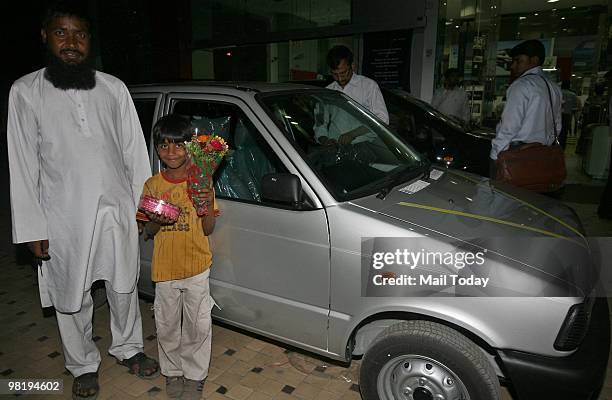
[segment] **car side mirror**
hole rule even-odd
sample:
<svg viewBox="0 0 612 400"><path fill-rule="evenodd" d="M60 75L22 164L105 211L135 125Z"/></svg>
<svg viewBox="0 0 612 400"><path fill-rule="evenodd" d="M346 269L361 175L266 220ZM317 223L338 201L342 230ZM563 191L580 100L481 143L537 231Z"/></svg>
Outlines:
<svg viewBox="0 0 612 400"><path fill-rule="evenodd" d="M288 173L271 173L263 176L261 183L261 198L265 201L289 205L295 208L300 208L302 202L301 195L302 193L301 182L298 176Z"/></svg>

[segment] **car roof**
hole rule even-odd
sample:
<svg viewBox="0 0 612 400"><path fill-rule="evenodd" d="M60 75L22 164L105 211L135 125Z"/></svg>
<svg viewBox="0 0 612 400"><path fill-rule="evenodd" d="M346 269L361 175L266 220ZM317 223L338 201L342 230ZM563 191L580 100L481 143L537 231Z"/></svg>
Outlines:
<svg viewBox="0 0 612 400"><path fill-rule="evenodd" d="M139 84L129 85L129 88L135 91L144 91L153 90L166 92L173 91L192 91L196 92L200 91L204 88L211 89L227 89L238 90L246 92L257 92L259 93L274 92L286 90L303 90L309 86L290 83L246 82L248 81L226 81L190 80L188 81L162 82L157 83ZM312 89L321 89L314 87L309 87Z"/></svg>

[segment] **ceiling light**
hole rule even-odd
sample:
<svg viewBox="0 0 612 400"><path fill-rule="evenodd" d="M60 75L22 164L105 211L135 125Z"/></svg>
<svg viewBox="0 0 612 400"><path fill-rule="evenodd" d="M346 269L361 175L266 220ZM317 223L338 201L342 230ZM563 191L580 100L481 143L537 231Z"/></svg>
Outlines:
<svg viewBox="0 0 612 400"><path fill-rule="evenodd" d="M575 9L576 9L576 6L573 6L570 8Z"/></svg>
<svg viewBox="0 0 612 400"><path fill-rule="evenodd" d="M534 16L538 16L539 14L538 13L534 13Z"/></svg>
<svg viewBox="0 0 612 400"><path fill-rule="evenodd" d="M456 24L455 28L459 29L459 26L457 25Z"/></svg>
<svg viewBox="0 0 612 400"><path fill-rule="evenodd" d="M522 20L526 19L526 17L524 16L520 16L519 19Z"/></svg>
<svg viewBox="0 0 612 400"><path fill-rule="evenodd" d="M561 17L562 20L565 20L565 17Z"/></svg>
<svg viewBox="0 0 612 400"><path fill-rule="evenodd" d="M548 3L552 3L557 2L560 0L547 0Z"/></svg>

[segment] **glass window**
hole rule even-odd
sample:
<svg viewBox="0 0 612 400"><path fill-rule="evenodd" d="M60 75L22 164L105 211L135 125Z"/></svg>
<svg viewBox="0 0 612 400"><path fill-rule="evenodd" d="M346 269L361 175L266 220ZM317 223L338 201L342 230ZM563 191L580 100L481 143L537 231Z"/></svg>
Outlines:
<svg viewBox="0 0 612 400"><path fill-rule="evenodd" d="M355 59L359 58L359 49L353 44L358 40L355 35L304 40L293 40L263 44L254 44L194 50L192 54L192 73L194 78L199 79L232 80L259 81L277 82L313 80L322 78L330 73L326 59L329 49L335 45L342 44L354 49Z"/></svg>
<svg viewBox="0 0 612 400"><path fill-rule="evenodd" d="M388 91L382 94L388 110L389 118L389 127L409 142L414 137L415 131L415 122L414 113L410 108L406 107L406 101L394 94Z"/></svg>
<svg viewBox="0 0 612 400"><path fill-rule="evenodd" d="M601 73L609 70L612 59L609 55L609 22L608 1L602 0L574 3L550 1L546 2L520 2L509 0L487 0L479 2L474 0L456 1L442 0L440 4L440 21L438 33L438 64L440 68L436 72L439 87L443 84L443 73L449 68L457 68L463 76L463 87L470 97L471 121L474 125L493 130L501 117L506 100L505 93L510 84L509 53L514 46L525 40L538 38L546 48L542 68L551 80L558 83L569 82L571 90L585 103L587 96L592 95L601 81Z"/></svg>
<svg viewBox="0 0 612 400"><path fill-rule="evenodd" d="M310 30L318 28L350 24L351 20L351 0L259 0L255 1L235 0L192 0L191 5L192 16L194 21L202 21L198 24L194 24L193 31L194 40L221 39L228 36L245 35L254 35L275 32L282 32L300 30Z"/></svg>
<svg viewBox="0 0 612 400"><path fill-rule="evenodd" d="M272 94L260 94L258 97L277 125L303 156L306 161L336 199L343 201L375 193L423 172L422 168L424 164L416 152L350 98L338 92L325 90L309 90L288 93Z"/></svg>
<svg viewBox="0 0 612 400"><path fill-rule="evenodd" d="M148 151L150 148L152 123L155 112L156 104L156 99L148 99L138 98L134 99L134 103L145 139Z"/></svg>
<svg viewBox="0 0 612 400"><path fill-rule="evenodd" d="M201 132L211 133L223 137L226 141L230 149L219 168L215 173L215 191L217 196L221 198L228 198L257 203L261 202L261 178L268 173L281 173L288 172L255 127L238 106L226 103L198 100L179 100L174 103L173 112L190 118L195 129Z"/></svg>

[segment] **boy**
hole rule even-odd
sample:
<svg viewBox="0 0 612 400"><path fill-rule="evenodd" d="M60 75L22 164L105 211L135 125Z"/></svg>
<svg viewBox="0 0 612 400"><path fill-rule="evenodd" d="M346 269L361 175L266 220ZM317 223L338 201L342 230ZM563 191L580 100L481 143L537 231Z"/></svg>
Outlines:
<svg viewBox="0 0 612 400"><path fill-rule="evenodd" d="M153 129L153 138L159 158L165 166L164 170L146 181L143 194L167 201L181 208L181 214L175 222L156 214L146 213L150 220L144 227L145 239L155 236L152 270L152 280L156 283L154 308L161 372L166 378L166 390L169 398L200 399L204 381L208 373L211 345L211 310L214 304L209 291L209 269L212 263L212 256L208 239L215 226L215 219L213 210L203 217L199 217L187 194L187 155L184 143L192 138L192 128L188 119L172 114L159 119ZM212 188L201 195L217 209Z"/></svg>

